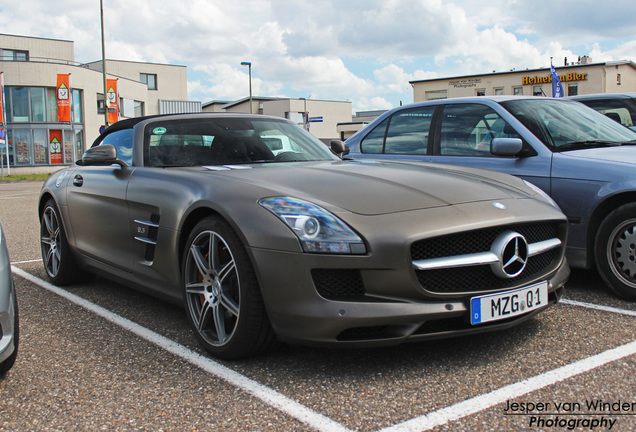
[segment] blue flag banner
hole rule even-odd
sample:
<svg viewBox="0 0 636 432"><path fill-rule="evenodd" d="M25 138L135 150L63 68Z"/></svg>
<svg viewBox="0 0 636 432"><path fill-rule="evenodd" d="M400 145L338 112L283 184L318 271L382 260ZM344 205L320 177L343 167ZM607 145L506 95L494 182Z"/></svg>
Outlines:
<svg viewBox="0 0 636 432"><path fill-rule="evenodd" d="M563 97L564 95L562 84L559 78L553 65L551 65L552 88L552 96L556 98Z"/></svg>

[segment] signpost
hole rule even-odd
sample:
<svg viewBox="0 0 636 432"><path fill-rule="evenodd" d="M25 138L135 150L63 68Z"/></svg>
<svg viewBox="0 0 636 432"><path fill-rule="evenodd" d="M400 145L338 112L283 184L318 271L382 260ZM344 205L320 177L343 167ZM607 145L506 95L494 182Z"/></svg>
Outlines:
<svg viewBox="0 0 636 432"><path fill-rule="evenodd" d="M323 122L323 118L322 116L319 116L315 117L309 117L309 122Z"/></svg>

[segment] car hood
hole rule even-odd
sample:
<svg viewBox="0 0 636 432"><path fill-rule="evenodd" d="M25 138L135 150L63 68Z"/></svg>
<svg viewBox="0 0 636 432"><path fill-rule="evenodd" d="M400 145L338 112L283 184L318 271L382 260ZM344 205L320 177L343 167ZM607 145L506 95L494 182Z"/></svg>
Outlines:
<svg viewBox="0 0 636 432"><path fill-rule="evenodd" d="M359 161L341 162L291 163L241 166L219 171L217 167L210 167L210 172L254 185L259 191L259 196L289 196L311 200L315 203L327 206L331 205L358 214L373 215L460 204L479 201L530 198L532 193L520 180L508 175L477 169L424 163Z"/></svg>
<svg viewBox="0 0 636 432"><path fill-rule="evenodd" d="M595 148L570 151L563 152L562 155L579 158L621 163L636 164L636 145L622 145L622 146Z"/></svg>

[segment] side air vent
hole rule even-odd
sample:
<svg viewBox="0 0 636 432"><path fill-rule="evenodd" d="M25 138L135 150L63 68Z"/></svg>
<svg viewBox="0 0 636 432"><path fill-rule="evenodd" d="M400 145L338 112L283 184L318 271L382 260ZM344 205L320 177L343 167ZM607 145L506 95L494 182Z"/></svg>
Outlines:
<svg viewBox="0 0 636 432"><path fill-rule="evenodd" d="M135 220L135 231L137 235L133 238L138 241L145 244L145 254L144 258L147 263L153 263L157 239L159 226L160 216L156 214L152 214L150 220Z"/></svg>

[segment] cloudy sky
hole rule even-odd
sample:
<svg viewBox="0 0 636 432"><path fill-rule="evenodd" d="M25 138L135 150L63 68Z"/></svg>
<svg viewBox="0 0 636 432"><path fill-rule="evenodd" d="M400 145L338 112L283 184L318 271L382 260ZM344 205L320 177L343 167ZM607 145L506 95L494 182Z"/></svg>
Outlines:
<svg viewBox="0 0 636 432"><path fill-rule="evenodd" d="M233 100L248 96L248 69L240 64L244 60L252 63L253 95L352 101L354 111L382 109L412 102L411 80L484 73L549 66L552 56L555 66L562 65L565 57L571 61L588 54L594 62L617 60L636 60L636 0L302 0L103 0L106 54L109 59L177 64L188 66L188 88L190 101ZM101 60L100 0L0 0L0 33L68 40L74 41L76 62Z"/></svg>

